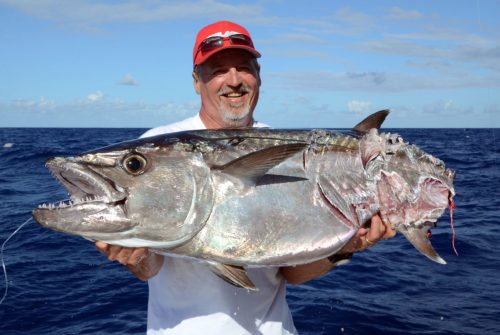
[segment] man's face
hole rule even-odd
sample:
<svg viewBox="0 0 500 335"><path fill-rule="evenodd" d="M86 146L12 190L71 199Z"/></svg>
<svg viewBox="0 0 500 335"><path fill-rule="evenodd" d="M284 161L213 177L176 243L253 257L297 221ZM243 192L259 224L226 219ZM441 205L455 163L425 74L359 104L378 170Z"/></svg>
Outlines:
<svg viewBox="0 0 500 335"><path fill-rule="evenodd" d="M243 127L251 125L253 112L258 100L260 83L259 66L254 57L249 53L243 50L237 49L227 49L219 52L210 57L207 61L200 65L198 71L193 73L195 90L201 95L202 108L200 113L209 119L214 128L219 127Z"/></svg>

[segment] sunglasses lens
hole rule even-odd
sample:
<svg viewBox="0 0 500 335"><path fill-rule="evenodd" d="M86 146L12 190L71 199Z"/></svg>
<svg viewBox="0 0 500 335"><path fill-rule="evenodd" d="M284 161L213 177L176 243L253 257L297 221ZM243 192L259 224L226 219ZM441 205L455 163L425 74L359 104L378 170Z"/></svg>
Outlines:
<svg viewBox="0 0 500 335"><path fill-rule="evenodd" d="M212 37L203 41L201 45L200 46L200 51L204 53L205 53L220 47L224 44L224 39L221 37Z"/></svg>
<svg viewBox="0 0 500 335"><path fill-rule="evenodd" d="M224 39L228 39L232 45L237 45L253 47L253 44L251 40L248 36L241 34L235 34L225 38L220 36L209 37L201 43L199 47L198 52L207 53L215 49L222 47L224 44Z"/></svg>
<svg viewBox="0 0 500 335"><path fill-rule="evenodd" d="M253 46L253 44L250 38L245 35L241 34L236 34L229 37L231 44L235 45L252 46Z"/></svg>

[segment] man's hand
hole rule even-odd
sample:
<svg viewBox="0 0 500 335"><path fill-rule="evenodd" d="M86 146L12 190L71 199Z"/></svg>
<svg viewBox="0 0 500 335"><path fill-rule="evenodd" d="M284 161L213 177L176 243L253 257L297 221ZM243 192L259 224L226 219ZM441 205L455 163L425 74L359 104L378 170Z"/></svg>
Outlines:
<svg viewBox="0 0 500 335"><path fill-rule="evenodd" d="M360 228L355 235L337 254L345 254L357 252L365 250L370 247L374 245L381 240L385 240L394 237L396 234L396 230L391 227L390 224L385 224L381 219L379 215L375 215L371 220L371 224L370 228Z"/></svg>
<svg viewBox="0 0 500 335"><path fill-rule="evenodd" d="M123 265L139 279L145 281L157 274L161 267L163 262L163 256L151 252L146 248L131 248L108 244L98 240L95 244L96 248L102 253L107 256L110 261L117 261Z"/></svg>

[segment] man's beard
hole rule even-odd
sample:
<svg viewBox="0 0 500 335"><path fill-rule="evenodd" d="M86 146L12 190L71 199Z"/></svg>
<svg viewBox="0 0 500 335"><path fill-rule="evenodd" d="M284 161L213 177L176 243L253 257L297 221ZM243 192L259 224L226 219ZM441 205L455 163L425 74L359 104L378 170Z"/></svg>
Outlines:
<svg viewBox="0 0 500 335"><path fill-rule="evenodd" d="M232 104L234 103L229 102L221 104L220 111L226 126L231 127L245 127L249 126L248 122L252 112L249 100L243 103L245 104L238 103ZM234 88L227 86L223 87L218 93L220 96L235 92L244 94L248 94L253 91L246 84L242 84L238 87Z"/></svg>
<svg viewBox="0 0 500 335"><path fill-rule="evenodd" d="M251 110L249 104L245 103L243 107L236 108L234 107L221 105L220 110L221 114L225 123L229 127L244 127L251 126L248 124L249 120L249 115L251 114Z"/></svg>

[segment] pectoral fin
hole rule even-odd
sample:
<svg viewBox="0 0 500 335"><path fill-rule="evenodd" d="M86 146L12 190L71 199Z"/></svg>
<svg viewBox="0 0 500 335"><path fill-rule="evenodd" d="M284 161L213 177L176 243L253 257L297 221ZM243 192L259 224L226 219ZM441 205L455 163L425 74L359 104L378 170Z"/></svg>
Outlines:
<svg viewBox="0 0 500 335"><path fill-rule="evenodd" d="M430 259L440 264L447 264L445 260L438 255L427 236L427 229L425 226L421 228L410 227L406 227L402 225L397 228L398 231L402 233L413 246L423 254Z"/></svg>
<svg viewBox="0 0 500 335"><path fill-rule="evenodd" d="M212 167L212 169L218 170L224 173L234 176L252 183L255 183L258 178L264 175L275 166L301 151L307 146L307 143L293 143L291 144L279 145L263 149L240 157L228 163L221 166Z"/></svg>
<svg viewBox="0 0 500 335"><path fill-rule="evenodd" d="M224 264L216 263L210 263L210 269L219 277L230 284L237 287L244 288L251 290L259 290L248 277L244 268L243 267Z"/></svg>

